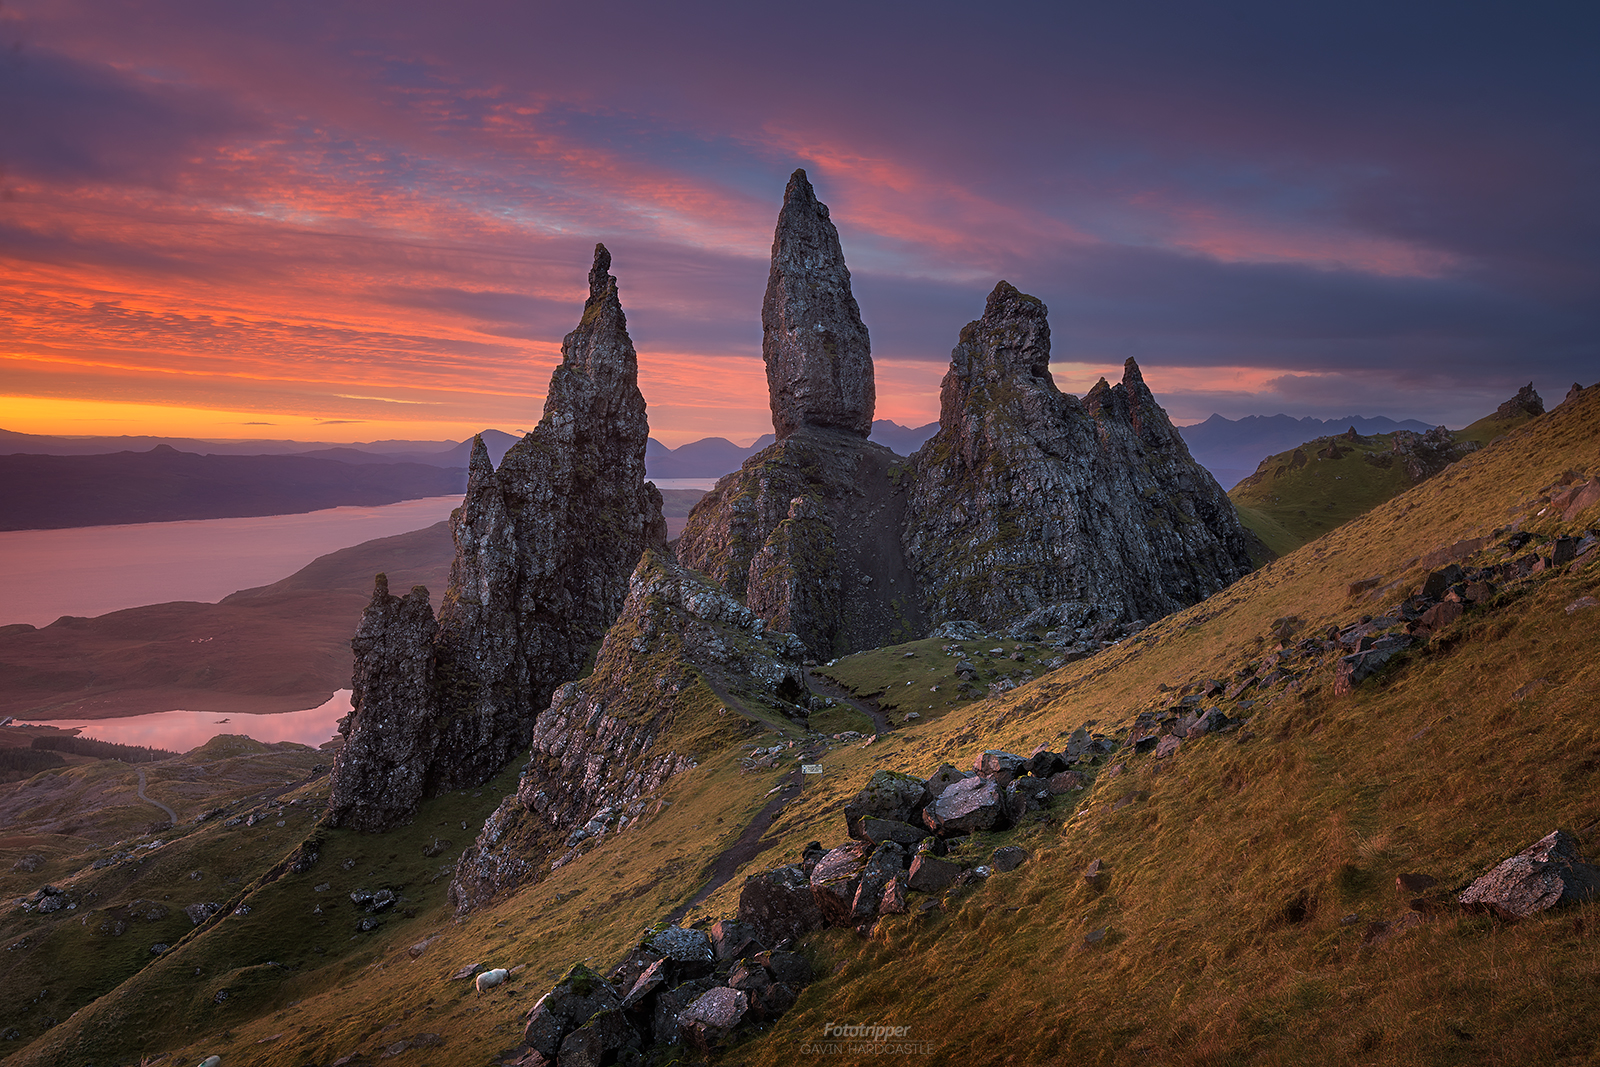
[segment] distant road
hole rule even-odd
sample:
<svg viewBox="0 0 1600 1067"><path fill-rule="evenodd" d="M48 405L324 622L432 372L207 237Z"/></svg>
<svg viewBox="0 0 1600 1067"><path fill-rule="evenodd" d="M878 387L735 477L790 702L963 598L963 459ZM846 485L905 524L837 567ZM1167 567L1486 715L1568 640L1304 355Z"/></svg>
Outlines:
<svg viewBox="0 0 1600 1067"><path fill-rule="evenodd" d="M177 813L172 809L164 804L149 797L145 792L146 784L146 774L142 767L135 765L138 776L137 794L140 799L161 809L167 816L169 821L175 826L178 821Z"/></svg>

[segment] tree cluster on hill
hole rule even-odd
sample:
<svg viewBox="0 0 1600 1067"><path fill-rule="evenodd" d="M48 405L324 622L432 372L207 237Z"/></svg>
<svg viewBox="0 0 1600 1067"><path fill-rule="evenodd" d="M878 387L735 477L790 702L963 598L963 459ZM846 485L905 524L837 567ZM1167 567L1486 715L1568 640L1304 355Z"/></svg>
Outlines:
<svg viewBox="0 0 1600 1067"><path fill-rule="evenodd" d="M177 757L180 753L146 746L126 745L68 734L57 736L44 736L33 738L32 750L51 750L100 759L115 759L131 763L156 762Z"/></svg>
<svg viewBox="0 0 1600 1067"><path fill-rule="evenodd" d="M41 771L65 765L65 760L57 754L32 748L9 747L0 749L0 783L22 781Z"/></svg>

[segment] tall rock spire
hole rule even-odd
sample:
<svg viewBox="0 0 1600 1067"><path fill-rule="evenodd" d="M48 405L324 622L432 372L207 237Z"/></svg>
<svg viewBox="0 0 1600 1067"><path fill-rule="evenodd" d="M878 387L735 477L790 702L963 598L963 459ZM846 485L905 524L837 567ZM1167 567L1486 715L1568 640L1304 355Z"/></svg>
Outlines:
<svg viewBox="0 0 1600 1067"><path fill-rule="evenodd" d="M428 687L416 682L419 658L410 652L393 663L383 658L384 643L365 638L357 647L356 677L374 694L389 694L352 714L347 743L336 762L329 814L334 823L378 830L410 819L421 796L482 783L530 745L536 715L548 705L555 686L581 675L589 648L603 637L624 603L630 575L646 547L666 545L660 493L645 480L644 457L649 431L644 400L637 386L637 361L605 247L598 244L589 276L589 292L579 324L563 341L562 361L552 376L541 422L494 467L481 440L474 441L466 496L451 519L456 553L433 644ZM379 744L405 753L407 790L395 791L382 776L395 760L368 751ZM397 613L385 590L362 626L370 631ZM409 673L399 682L387 678L402 667Z"/></svg>
<svg viewBox="0 0 1600 1067"><path fill-rule="evenodd" d="M867 437L871 430L876 395L869 337L853 294L837 231L826 206L819 201L803 170L793 172L776 223L768 285L762 309L763 345L776 438L782 441L803 426L840 430Z"/></svg>

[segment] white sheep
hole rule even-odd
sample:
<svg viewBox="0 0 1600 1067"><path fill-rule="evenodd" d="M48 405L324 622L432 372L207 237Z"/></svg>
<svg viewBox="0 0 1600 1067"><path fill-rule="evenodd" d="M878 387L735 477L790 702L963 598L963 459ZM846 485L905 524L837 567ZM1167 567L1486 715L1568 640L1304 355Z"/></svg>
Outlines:
<svg viewBox="0 0 1600 1067"><path fill-rule="evenodd" d="M476 976L475 981L476 994L480 995L486 990L505 982L510 974L506 968L497 968L482 972Z"/></svg>
<svg viewBox="0 0 1600 1067"><path fill-rule="evenodd" d="M212 1055L202 1060L198 1067L220 1067L222 1060L221 1055Z"/></svg>

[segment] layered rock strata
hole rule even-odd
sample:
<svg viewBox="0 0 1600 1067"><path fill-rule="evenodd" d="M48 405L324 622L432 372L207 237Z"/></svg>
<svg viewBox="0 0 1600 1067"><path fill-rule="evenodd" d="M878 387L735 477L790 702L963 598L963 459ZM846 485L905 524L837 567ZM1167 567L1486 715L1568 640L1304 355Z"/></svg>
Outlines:
<svg viewBox="0 0 1600 1067"><path fill-rule="evenodd" d="M516 792L503 800L461 860L449 890L450 902L463 912L536 877L549 861L559 866L633 824L652 806L651 796L670 777L695 765L695 752L680 749L674 728L729 707L759 704L803 721L810 706L800 662L805 650L792 634L771 630L751 610L680 566L665 552L648 551L635 570L625 608L605 638L590 677L560 687L535 727L530 758Z"/></svg>
<svg viewBox="0 0 1600 1067"><path fill-rule="evenodd" d="M996 629L1034 614L1037 625L1064 629L1159 617L1203 599L1249 571L1248 552L1235 510L1214 477L1195 462L1130 358L1116 387L1101 380L1081 401L1057 388L1049 372L1050 336L1045 304L1001 281L989 296L983 316L963 329L941 388L940 430L915 456L903 545L931 620L972 619Z"/></svg>
<svg viewBox="0 0 1600 1067"><path fill-rule="evenodd" d="M797 634L815 657L824 658L920 636L925 629L911 575L902 556L899 533L905 510L904 459L868 440L875 401L869 339L854 298L836 230L802 170L794 172L775 229L769 284L763 307L763 344L777 441L720 482L695 508L677 545L678 558L712 578L773 627Z"/></svg>
<svg viewBox="0 0 1600 1067"><path fill-rule="evenodd" d="M552 376L541 422L494 467L481 438L474 443L465 498L451 519L457 552L426 671L410 660L398 665L383 658L384 647L421 648L434 621L418 612L380 612L362 627L384 637L358 646L351 716L340 727L347 740L335 765L328 815L332 823L379 831L411 818L420 797L483 783L532 741L535 715L559 683L581 675L589 650L616 617L628 590L628 579L646 546L666 544L660 494L643 476L648 423L637 381L637 362L605 246L597 246L581 322L563 341L561 362ZM403 777L405 789L387 788Z"/></svg>

